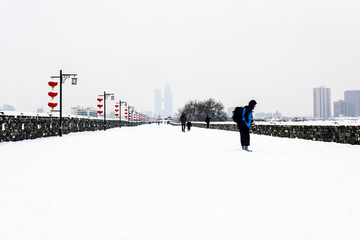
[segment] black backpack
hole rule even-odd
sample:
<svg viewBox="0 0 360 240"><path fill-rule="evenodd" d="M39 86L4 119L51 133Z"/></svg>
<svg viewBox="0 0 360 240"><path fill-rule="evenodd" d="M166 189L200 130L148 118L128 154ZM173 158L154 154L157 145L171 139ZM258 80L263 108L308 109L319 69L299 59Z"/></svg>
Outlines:
<svg viewBox="0 0 360 240"><path fill-rule="evenodd" d="M242 120L243 109L245 108L242 107L236 107L233 112L232 120L237 123L240 123Z"/></svg>

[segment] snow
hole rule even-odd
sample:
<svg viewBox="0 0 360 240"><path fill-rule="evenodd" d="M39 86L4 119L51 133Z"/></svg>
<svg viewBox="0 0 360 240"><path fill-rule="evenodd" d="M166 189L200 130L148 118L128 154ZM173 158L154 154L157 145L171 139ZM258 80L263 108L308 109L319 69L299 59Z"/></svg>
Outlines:
<svg viewBox="0 0 360 240"><path fill-rule="evenodd" d="M290 121L272 120L263 121L255 120L254 124L257 125L283 125L290 126L288 125L303 126L360 126L360 118L350 118L346 119L328 120L322 120L324 121L318 120L294 121ZM236 123L232 121L227 121L225 122L211 122L211 124L233 124L235 125ZM205 122L192 122L195 123L200 123L205 125Z"/></svg>
<svg viewBox="0 0 360 240"><path fill-rule="evenodd" d="M360 239L358 228L360 224L360 146L251 135L252 153L242 151L239 142L239 133L235 132L197 128L193 128L190 132L182 133L180 126L156 125L142 126L65 135L61 138L55 137L0 144L0 239L13 240L76 240L80 239L89 240L197 240L201 239L252 240L297 240L342 239L351 240Z"/></svg>
<svg viewBox="0 0 360 240"><path fill-rule="evenodd" d="M280 121L260 122L255 122L256 125L291 125L300 126L298 125L307 126L360 126L360 119L356 118L352 119L327 120L319 121L321 120L315 121L285 121L287 122Z"/></svg>

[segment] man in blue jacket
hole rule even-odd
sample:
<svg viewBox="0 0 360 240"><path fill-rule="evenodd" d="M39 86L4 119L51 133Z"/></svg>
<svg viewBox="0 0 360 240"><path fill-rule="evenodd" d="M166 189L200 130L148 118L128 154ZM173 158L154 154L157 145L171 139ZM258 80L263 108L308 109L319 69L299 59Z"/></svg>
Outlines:
<svg viewBox="0 0 360 240"><path fill-rule="evenodd" d="M251 152L252 151L248 149L248 147L250 144L250 135L249 131L252 121L253 116L252 113L257 103L255 100L251 100L249 103L249 105L244 107L242 114L242 121L240 121L239 127L241 138L241 142L242 148L243 150Z"/></svg>

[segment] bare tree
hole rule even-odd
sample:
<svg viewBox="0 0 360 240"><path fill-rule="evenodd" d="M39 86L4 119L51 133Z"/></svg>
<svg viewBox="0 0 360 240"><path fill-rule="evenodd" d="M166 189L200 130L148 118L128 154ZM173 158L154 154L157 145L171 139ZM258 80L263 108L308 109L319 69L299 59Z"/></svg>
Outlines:
<svg viewBox="0 0 360 240"><path fill-rule="evenodd" d="M202 101L194 100L189 101L184 107L179 109L178 112L177 116L180 116L183 111L189 120L193 121L205 121L206 116L210 116L212 121L225 121L227 120L227 116L224 110L224 105L220 102L216 102L214 99L210 98L210 99Z"/></svg>

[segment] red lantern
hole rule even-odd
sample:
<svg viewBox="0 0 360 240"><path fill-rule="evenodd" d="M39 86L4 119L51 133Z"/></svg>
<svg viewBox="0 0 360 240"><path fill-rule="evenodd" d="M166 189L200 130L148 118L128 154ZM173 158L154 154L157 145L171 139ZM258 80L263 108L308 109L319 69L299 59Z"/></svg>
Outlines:
<svg viewBox="0 0 360 240"><path fill-rule="evenodd" d="M101 109L103 106L104 105L98 104L97 106Z"/></svg>
<svg viewBox="0 0 360 240"><path fill-rule="evenodd" d="M101 98L96 99L100 102L102 102L104 100Z"/></svg>
<svg viewBox="0 0 360 240"><path fill-rule="evenodd" d="M115 105L116 108L120 107L118 106L120 105Z"/></svg>
<svg viewBox="0 0 360 240"><path fill-rule="evenodd" d="M115 109L115 112L119 112L119 109Z"/></svg>
<svg viewBox="0 0 360 240"><path fill-rule="evenodd" d="M55 86L56 87L58 84L58 82L51 81L50 80L48 84L50 84L48 85L52 87L53 90Z"/></svg>
<svg viewBox="0 0 360 240"><path fill-rule="evenodd" d="M53 102L49 102L48 105L50 107L53 109L59 104Z"/></svg>
<svg viewBox="0 0 360 240"><path fill-rule="evenodd" d="M104 111L99 111L97 112L101 115L103 112Z"/></svg>
<svg viewBox="0 0 360 240"><path fill-rule="evenodd" d="M117 117L120 115L117 113L114 115Z"/></svg>
<svg viewBox="0 0 360 240"><path fill-rule="evenodd" d="M53 100L54 98L55 97L59 94L56 92L48 92L48 94Z"/></svg>

